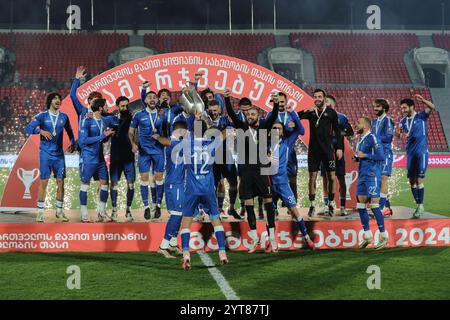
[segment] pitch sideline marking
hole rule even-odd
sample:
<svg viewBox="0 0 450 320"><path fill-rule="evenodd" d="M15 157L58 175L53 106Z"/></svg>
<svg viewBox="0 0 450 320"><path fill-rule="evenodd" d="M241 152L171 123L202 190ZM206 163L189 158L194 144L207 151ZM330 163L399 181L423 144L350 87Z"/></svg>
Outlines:
<svg viewBox="0 0 450 320"><path fill-rule="evenodd" d="M203 252L197 252L201 259L203 263L208 269L211 275L218 285L222 292L225 296L227 300L240 300L235 291L233 290L228 282L220 271L216 268L214 263L207 253Z"/></svg>

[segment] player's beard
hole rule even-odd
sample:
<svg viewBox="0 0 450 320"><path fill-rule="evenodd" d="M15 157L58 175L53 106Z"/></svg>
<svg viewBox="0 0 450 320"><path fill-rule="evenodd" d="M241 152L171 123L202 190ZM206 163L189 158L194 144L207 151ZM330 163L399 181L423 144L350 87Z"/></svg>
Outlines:
<svg viewBox="0 0 450 320"><path fill-rule="evenodd" d="M376 113L375 113L377 117L379 117L383 115L384 111L385 110L379 110L381 111L376 111Z"/></svg>
<svg viewBox="0 0 450 320"><path fill-rule="evenodd" d="M317 108L322 109L323 108L325 104L323 100L320 104L315 104Z"/></svg>
<svg viewBox="0 0 450 320"><path fill-rule="evenodd" d="M358 133L356 134L360 134L359 135L363 133L364 132L364 128L357 128L356 132Z"/></svg>

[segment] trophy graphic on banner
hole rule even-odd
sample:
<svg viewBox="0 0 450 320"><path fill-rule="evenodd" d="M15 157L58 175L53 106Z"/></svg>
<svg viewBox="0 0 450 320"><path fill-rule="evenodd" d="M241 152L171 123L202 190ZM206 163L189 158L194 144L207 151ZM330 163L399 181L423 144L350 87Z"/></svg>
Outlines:
<svg viewBox="0 0 450 320"><path fill-rule="evenodd" d="M25 191L23 197L23 199L31 199L32 197L31 198L30 188L33 182L38 178L40 173L38 168L36 168L32 170L25 170L22 168L18 168L17 171L17 175L20 180L21 180L25 187Z"/></svg>
<svg viewBox="0 0 450 320"><path fill-rule="evenodd" d="M358 172L355 170L347 173L346 173L345 177L346 189L346 200L351 200L350 189L351 185L357 180L358 176Z"/></svg>

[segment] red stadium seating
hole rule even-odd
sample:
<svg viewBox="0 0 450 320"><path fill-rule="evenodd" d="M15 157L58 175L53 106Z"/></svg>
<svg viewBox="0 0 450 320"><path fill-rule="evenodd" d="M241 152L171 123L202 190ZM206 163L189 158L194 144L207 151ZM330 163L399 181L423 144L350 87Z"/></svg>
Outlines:
<svg viewBox="0 0 450 320"><path fill-rule="evenodd" d="M347 115L350 124L354 125L359 117L364 116L375 117L373 112L372 101L376 98L383 98L387 99L390 105L389 115L393 118L395 124L397 126L403 116L400 109L399 103L401 99L411 97L415 94L421 94L426 100L431 100L431 95L429 89L425 88L333 88L322 88L328 93L334 95L337 99L337 110ZM428 123L429 151L447 151L448 147L443 130L441 121L437 112L433 112L430 116ZM395 138L394 142L395 148L404 150L404 141ZM311 96L314 88L309 87L305 89ZM416 107L419 111L423 109L423 105L419 104Z"/></svg>
<svg viewBox="0 0 450 320"><path fill-rule="evenodd" d="M111 33L113 34L88 33L66 34L44 33L0 33L0 46L3 46L16 54L16 67L19 72L21 79L25 78L38 79L46 79L49 77L57 81L64 81L73 77L76 67L80 65L86 65L90 73L95 75L107 69L107 60L108 54L121 47L126 47L128 44L128 36L125 34Z"/></svg>
<svg viewBox="0 0 450 320"><path fill-rule="evenodd" d="M450 50L450 34L433 34L432 36L434 44L437 47L445 49Z"/></svg>
<svg viewBox="0 0 450 320"><path fill-rule="evenodd" d="M396 84L411 83L403 58L404 53L410 49L419 46L417 35L411 34L400 34L322 33L311 33L291 33L289 37L292 46L308 50L313 54L316 78L317 83L380 84Z"/></svg>
<svg viewBox="0 0 450 320"><path fill-rule="evenodd" d="M232 56L252 62L256 63L257 54L264 49L270 47L275 47L275 37L271 34L234 34L230 36L229 34L192 34L146 34L144 37L145 46L154 48L160 51L160 53L188 51L196 51L214 53Z"/></svg>

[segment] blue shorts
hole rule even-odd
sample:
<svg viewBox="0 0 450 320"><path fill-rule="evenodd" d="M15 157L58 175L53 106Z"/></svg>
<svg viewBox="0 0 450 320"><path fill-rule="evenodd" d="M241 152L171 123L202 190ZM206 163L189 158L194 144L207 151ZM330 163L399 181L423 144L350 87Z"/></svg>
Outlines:
<svg viewBox="0 0 450 320"><path fill-rule="evenodd" d="M209 210L204 211L210 216L210 220L214 220L219 218L219 212L218 207L217 198L214 192L210 193L212 194L197 195L189 193L185 193L183 202L182 207L182 215L188 217L194 217L198 213L199 203L203 205L204 209L208 208Z"/></svg>
<svg viewBox="0 0 450 320"><path fill-rule="evenodd" d="M338 177L345 177L346 172L345 165L345 160L344 155L339 161L336 157L335 164L335 175ZM324 177L326 172L325 167L323 164L323 162L321 162L320 167L321 176Z"/></svg>
<svg viewBox="0 0 450 320"><path fill-rule="evenodd" d="M91 178L96 175L97 175L100 180L104 180L108 181L108 173L106 165L107 164L103 161L96 164L82 164L81 169L81 181L85 183L86 183L90 182Z"/></svg>
<svg viewBox="0 0 450 320"><path fill-rule="evenodd" d="M123 171L127 181L132 182L136 181L136 174L135 165L134 161L128 162L116 161L110 163L110 178L112 182L119 182Z"/></svg>
<svg viewBox="0 0 450 320"><path fill-rule="evenodd" d="M166 205L166 207L169 212L172 211L182 212L185 191L184 190L184 185L185 184L181 183L179 184L165 184L164 186L164 190Z"/></svg>
<svg viewBox="0 0 450 320"><path fill-rule="evenodd" d="M283 201L287 208L292 208L296 206L297 204L292 189L291 189L287 179L286 178L286 182L274 184L272 186L272 195L273 203L277 203L278 199L280 199Z"/></svg>
<svg viewBox="0 0 450 320"><path fill-rule="evenodd" d="M64 179L66 176L66 172L65 161L64 156L57 158L51 159L41 156L40 159L39 169L40 171L40 179L44 179L45 180L50 178L52 171L55 179Z"/></svg>
<svg viewBox="0 0 450 320"><path fill-rule="evenodd" d="M369 198L379 198L380 196L381 184L381 177L380 179L362 180L358 179L358 182L356 190L356 195L359 196L366 196Z"/></svg>
<svg viewBox="0 0 450 320"><path fill-rule="evenodd" d="M386 156L386 158L384 162L382 164L382 176L388 176L390 177L392 175L393 159L391 156Z"/></svg>
<svg viewBox="0 0 450 320"><path fill-rule="evenodd" d="M424 152L424 153L417 154L407 155L407 177L410 178L421 178L421 179L425 178L425 174L427 169L428 163L428 152Z"/></svg>
<svg viewBox="0 0 450 320"><path fill-rule="evenodd" d="M165 168L165 162L164 151L163 151L159 154L144 155L138 154L138 163L139 171L140 173L144 173L152 171L152 173L157 172L163 172Z"/></svg>
<svg viewBox="0 0 450 320"><path fill-rule="evenodd" d="M79 167L79 173L80 179L81 181L83 177L82 172L83 163L81 158L80 156ZM94 181L98 181L99 179L98 172L95 172L93 176Z"/></svg>

